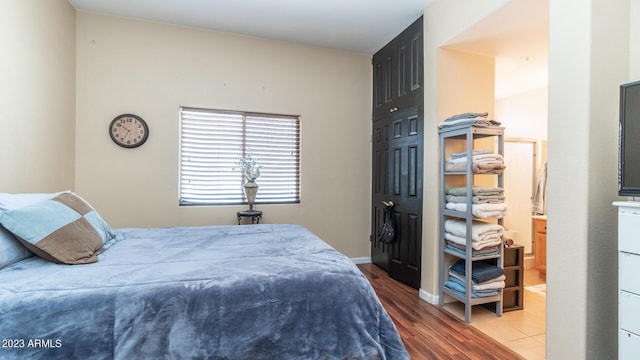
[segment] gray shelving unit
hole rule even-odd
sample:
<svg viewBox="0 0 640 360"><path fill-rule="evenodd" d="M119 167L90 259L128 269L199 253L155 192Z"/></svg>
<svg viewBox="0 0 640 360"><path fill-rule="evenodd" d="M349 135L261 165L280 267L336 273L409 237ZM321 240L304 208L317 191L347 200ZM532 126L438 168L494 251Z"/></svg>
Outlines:
<svg viewBox="0 0 640 360"><path fill-rule="evenodd" d="M471 237L473 217L472 212L472 196L468 196L465 212L446 209L445 190L447 186L447 177L464 177L467 194L471 194L474 186L474 174L472 161L467 161L466 171L458 172L445 172L445 165L447 157L446 151L446 143L450 141L464 141L468 159L472 159L475 141L482 138L493 137L497 138L497 153L504 155L504 128L495 126L489 127L467 126L458 126L444 127L439 130L440 138L440 218L439 222L440 228L440 293L439 302L441 307L445 305L445 295L463 303L465 307L465 320L470 323L472 306L493 303L497 316L502 316L503 307L502 303L503 299L502 292L498 295L472 298L472 280L468 274L472 274L472 262L482 260L495 259L496 266L503 267L503 246L499 246L499 255L472 257ZM464 256L447 248L445 237L444 223L447 218L465 219L466 223L467 244ZM447 278L449 265L460 259L465 259L465 292L464 297L443 285ZM497 177L497 187L504 187L503 174L482 174L481 176L492 176ZM503 219L496 219L496 223L503 225Z"/></svg>

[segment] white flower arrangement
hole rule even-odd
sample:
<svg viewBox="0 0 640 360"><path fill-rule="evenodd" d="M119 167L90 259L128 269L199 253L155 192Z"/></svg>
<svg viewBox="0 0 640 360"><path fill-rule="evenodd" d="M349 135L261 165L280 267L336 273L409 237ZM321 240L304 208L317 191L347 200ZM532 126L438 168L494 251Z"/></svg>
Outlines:
<svg viewBox="0 0 640 360"><path fill-rule="evenodd" d="M252 153L249 153L245 156L241 156L239 160L236 164L237 168L234 168L234 170L240 170L243 174L245 178L248 182L254 182L260 175L260 170L262 167L262 165L258 165L253 157Z"/></svg>

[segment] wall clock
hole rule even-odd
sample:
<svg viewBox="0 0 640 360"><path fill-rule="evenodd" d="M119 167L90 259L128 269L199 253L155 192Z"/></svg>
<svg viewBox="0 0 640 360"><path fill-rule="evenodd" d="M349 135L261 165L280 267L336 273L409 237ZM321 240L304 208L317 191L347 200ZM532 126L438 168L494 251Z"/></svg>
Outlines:
<svg viewBox="0 0 640 360"><path fill-rule="evenodd" d="M109 132L112 140L118 145L127 148L135 148L140 146L145 143L149 135L149 131L147 123L139 116L132 114L122 114L115 117L109 126Z"/></svg>

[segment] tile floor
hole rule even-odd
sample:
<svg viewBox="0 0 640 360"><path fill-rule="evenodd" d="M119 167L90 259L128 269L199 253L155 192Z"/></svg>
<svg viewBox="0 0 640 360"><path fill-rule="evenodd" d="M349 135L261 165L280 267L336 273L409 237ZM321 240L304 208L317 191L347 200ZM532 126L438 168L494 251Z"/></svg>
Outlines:
<svg viewBox="0 0 640 360"><path fill-rule="evenodd" d="M475 306L472 310L471 325L482 331L486 334L499 341L528 360L545 360L545 330L546 298L533 292L524 290L524 310L505 312L502 317L498 317L491 311L481 306ZM524 277L524 286L537 285L545 282L544 276L534 269L526 269ZM464 320L464 305L458 302L454 302L445 305L445 309Z"/></svg>

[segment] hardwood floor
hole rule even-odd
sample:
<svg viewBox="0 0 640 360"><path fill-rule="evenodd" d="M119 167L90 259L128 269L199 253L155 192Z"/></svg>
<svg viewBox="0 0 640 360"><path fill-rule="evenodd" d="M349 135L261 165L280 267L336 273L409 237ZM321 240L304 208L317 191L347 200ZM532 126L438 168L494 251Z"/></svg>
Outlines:
<svg viewBox="0 0 640 360"><path fill-rule="evenodd" d="M427 359L480 359L485 360L494 359L499 360L524 359L519 355L473 327L457 318L438 306L432 305L419 298L417 290L389 278L386 272L372 264L362 264L357 265L369 280L385 308L392 318L412 359L416 360Z"/></svg>

